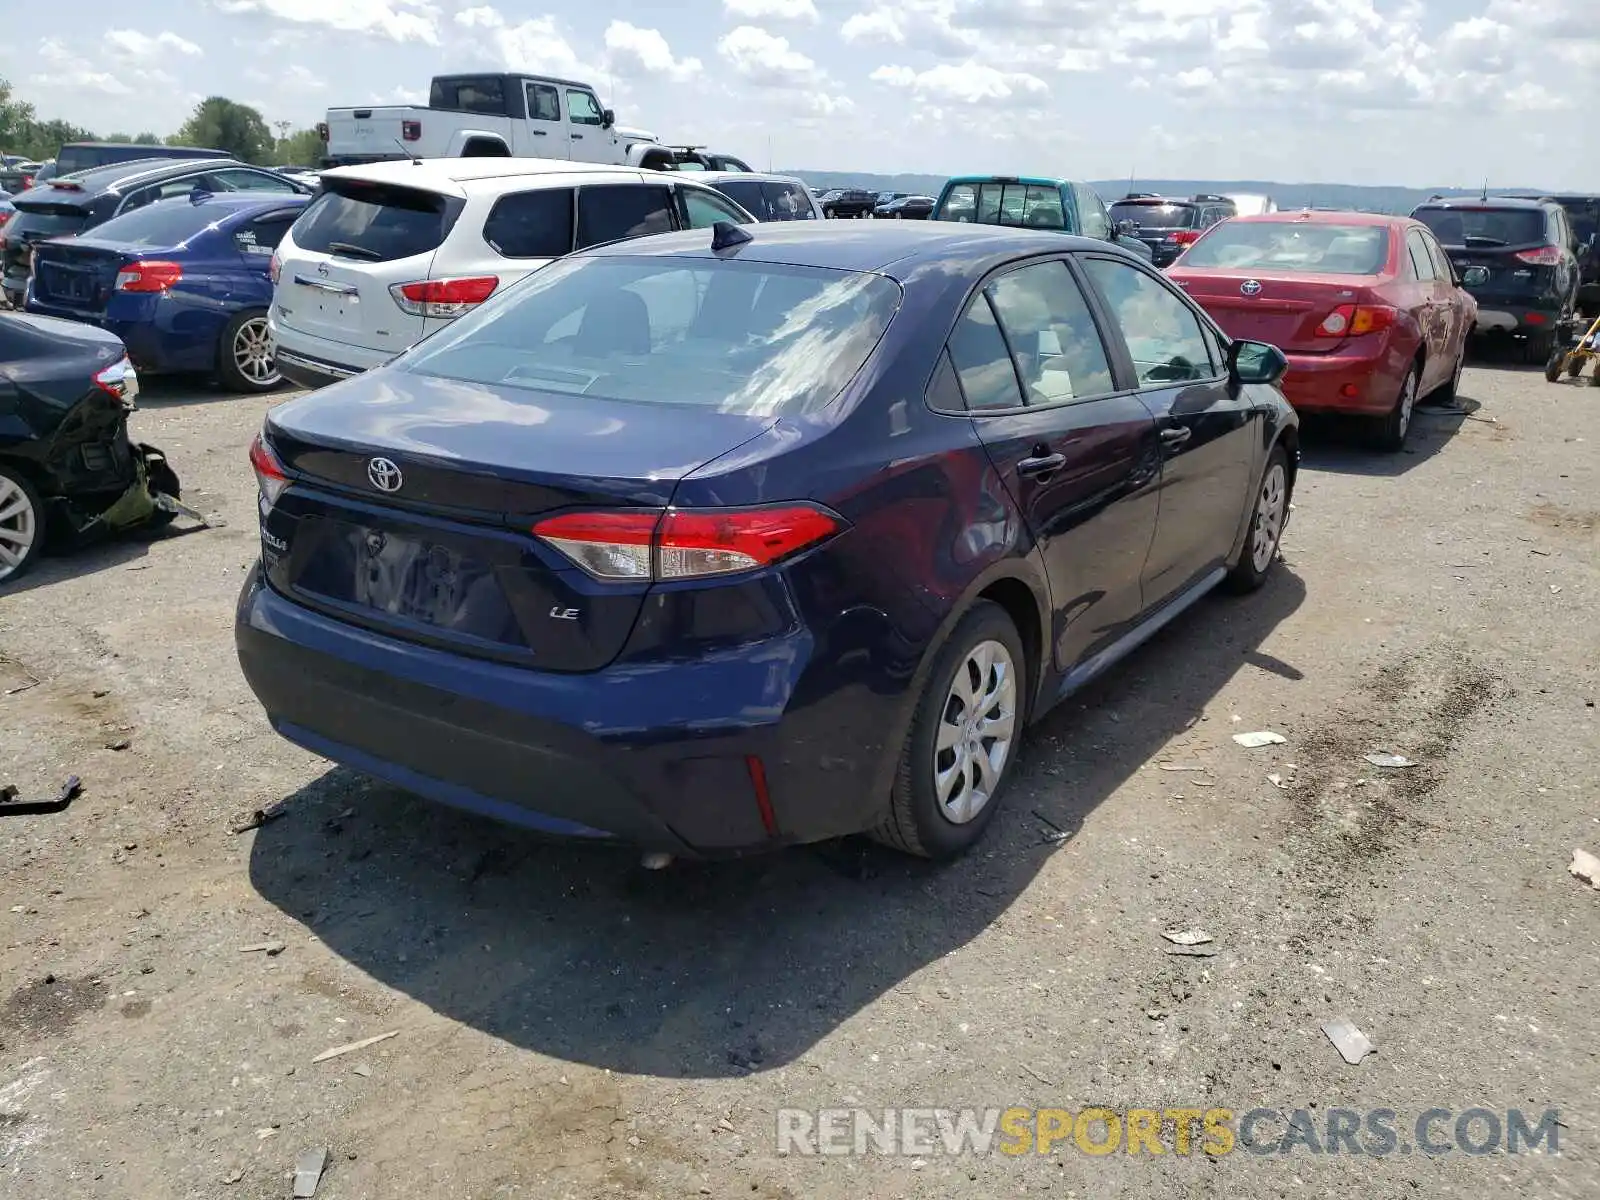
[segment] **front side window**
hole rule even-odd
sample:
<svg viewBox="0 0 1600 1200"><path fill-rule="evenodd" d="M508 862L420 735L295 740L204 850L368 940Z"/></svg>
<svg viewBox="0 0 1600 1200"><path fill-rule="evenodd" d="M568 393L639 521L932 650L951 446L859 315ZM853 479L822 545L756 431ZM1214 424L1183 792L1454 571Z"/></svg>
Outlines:
<svg viewBox="0 0 1600 1200"><path fill-rule="evenodd" d="M590 126L600 126L603 122L602 113L594 96L586 91L570 89L566 92L571 123Z"/></svg>
<svg viewBox="0 0 1600 1200"><path fill-rule="evenodd" d="M484 241L500 255L509 258L554 258L570 253L573 243L573 191L569 188L549 188L505 195L496 201L485 222L483 233Z"/></svg>
<svg viewBox="0 0 1600 1200"><path fill-rule="evenodd" d="M1023 399L1015 369L986 292L979 292L973 299L953 330L947 346L955 368L967 408L972 411L1012 409L1023 406Z"/></svg>
<svg viewBox="0 0 1600 1200"><path fill-rule="evenodd" d="M597 185L580 189L578 195L577 245L579 249L613 241L671 231L673 227L671 211L672 203L671 192L665 187L634 185Z"/></svg>
<svg viewBox="0 0 1600 1200"><path fill-rule="evenodd" d="M123 204L122 211L127 212L153 203L159 200L180 196L188 196L198 186L205 187L200 176L190 176L140 189L132 193Z"/></svg>
<svg viewBox="0 0 1600 1200"><path fill-rule="evenodd" d="M1083 236L1104 240L1111 236L1111 221L1104 204L1094 189L1082 184L1075 184L1074 189L1077 200Z"/></svg>
<svg viewBox="0 0 1600 1200"><path fill-rule="evenodd" d="M1107 394L1115 390L1111 368L1098 331L1084 297L1064 261L1053 261L1025 267L1001 276L988 288L995 313L1004 332L1028 405L1057 403L1087 396Z"/></svg>
<svg viewBox="0 0 1600 1200"><path fill-rule="evenodd" d="M556 88L548 85L533 83L528 83L527 88L527 101L528 115L530 119L548 122L560 122L560 109L559 94Z"/></svg>
<svg viewBox="0 0 1600 1200"><path fill-rule="evenodd" d="M528 405L539 405L538 393L561 393L591 403L671 404L743 415L801 415L831 403L868 360L899 306L900 286L880 275L761 263L604 255L570 257L532 273L492 303L460 318L401 360L400 368L436 377L495 386L513 399L526 392Z"/></svg>
<svg viewBox="0 0 1600 1200"><path fill-rule="evenodd" d="M1151 274L1124 262L1089 257L1083 263L1121 330L1134 364L1139 386L1156 386L1214 378L1215 372L1200 319L1182 298Z"/></svg>
<svg viewBox="0 0 1600 1200"><path fill-rule="evenodd" d="M746 223L746 218L731 204L725 203L719 196L710 194L697 187L679 189L682 206L681 218L684 225L689 228L708 228L718 222Z"/></svg>

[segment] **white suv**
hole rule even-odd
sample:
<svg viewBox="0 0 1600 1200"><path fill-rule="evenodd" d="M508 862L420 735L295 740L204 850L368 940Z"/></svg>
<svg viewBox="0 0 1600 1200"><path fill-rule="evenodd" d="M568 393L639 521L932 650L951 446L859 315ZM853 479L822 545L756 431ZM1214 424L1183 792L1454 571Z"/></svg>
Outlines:
<svg viewBox="0 0 1600 1200"><path fill-rule="evenodd" d="M697 173L693 177L724 194L749 211L760 221L823 220L824 215L820 206L803 181L795 177L758 172L717 171Z"/></svg>
<svg viewBox="0 0 1600 1200"><path fill-rule="evenodd" d="M271 262L275 291L269 318L280 373L302 386L317 387L378 366L557 256L595 244L679 229L708 227L718 221L751 223L754 217L719 192L677 174L561 160L470 158L383 162L322 172L322 191L282 239Z"/></svg>

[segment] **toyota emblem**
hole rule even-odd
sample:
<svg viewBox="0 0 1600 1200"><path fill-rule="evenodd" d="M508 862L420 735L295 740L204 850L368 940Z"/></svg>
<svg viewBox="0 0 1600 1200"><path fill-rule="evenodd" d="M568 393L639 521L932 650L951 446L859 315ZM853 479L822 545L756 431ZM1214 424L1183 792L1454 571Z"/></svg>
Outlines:
<svg viewBox="0 0 1600 1200"><path fill-rule="evenodd" d="M1262 284L1258 281L1254 279L1247 279L1240 286L1240 290L1243 295L1250 296L1258 295L1262 290Z"/></svg>
<svg viewBox="0 0 1600 1200"><path fill-rule="evenodd" d="M388 493L393 493L401 488L403 481L401 470L393 461L383 457L375 457L369 461L367 471L369 480L376 489Z"/></svg>

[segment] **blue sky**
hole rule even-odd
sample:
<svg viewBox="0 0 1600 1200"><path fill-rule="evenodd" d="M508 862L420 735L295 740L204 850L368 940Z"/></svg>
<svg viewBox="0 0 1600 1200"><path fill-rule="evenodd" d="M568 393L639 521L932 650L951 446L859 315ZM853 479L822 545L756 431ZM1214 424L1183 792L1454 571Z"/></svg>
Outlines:
<svg viewBox="0 0 1600 1200"><path fill-rule="evenodd" d="M1082 178L1167 177L1475 186L1482 181L1600 190L1600 162L1592 135L1600 101L1600 27L1591 0L685 0L615 0L602 4L401 0L70 0L70 22L51 4L10 5L0 73L45 116L61 116L100 130L173 132L199 97L218 93L256 105L271 122L314 123L329 105L420 100L433 73L482 67L557 73L592 81L625 123L779 166L889 172L1025 171Z"/></svg>

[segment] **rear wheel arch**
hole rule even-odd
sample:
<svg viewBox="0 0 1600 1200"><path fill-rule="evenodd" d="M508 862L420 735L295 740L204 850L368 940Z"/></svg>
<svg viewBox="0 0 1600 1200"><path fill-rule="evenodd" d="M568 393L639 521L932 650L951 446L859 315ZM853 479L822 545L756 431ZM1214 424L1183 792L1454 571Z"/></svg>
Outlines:
<svg viewBox="0 0 1600 1200"><path fill-rule="evenodd" d="M511 157L510 149L501 138L476 136L467 139L462 148L460 157Z"/></svg>

